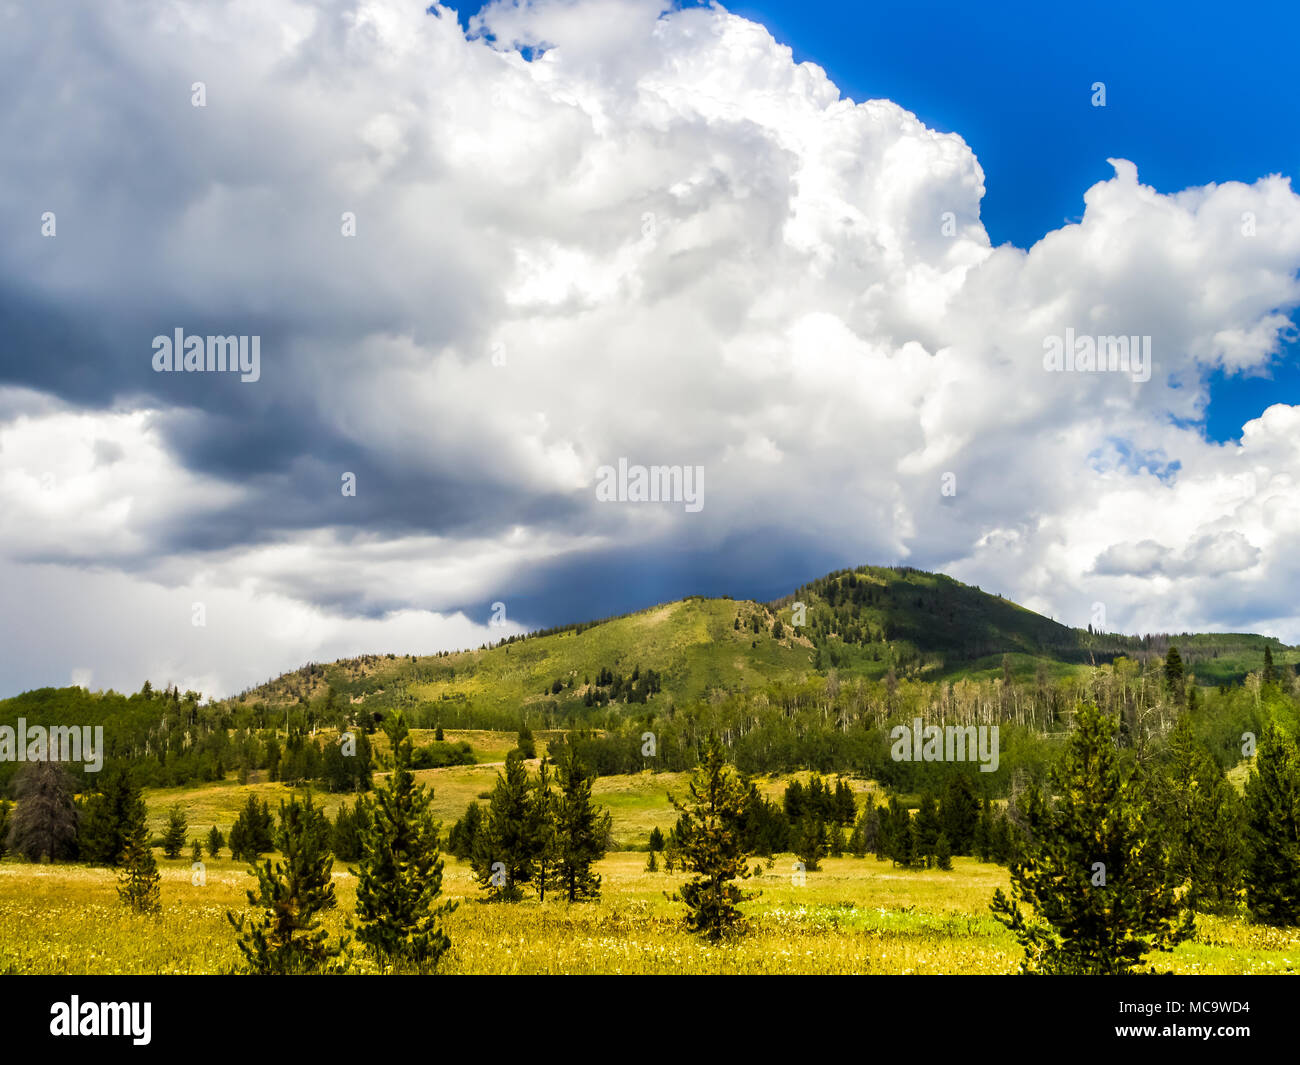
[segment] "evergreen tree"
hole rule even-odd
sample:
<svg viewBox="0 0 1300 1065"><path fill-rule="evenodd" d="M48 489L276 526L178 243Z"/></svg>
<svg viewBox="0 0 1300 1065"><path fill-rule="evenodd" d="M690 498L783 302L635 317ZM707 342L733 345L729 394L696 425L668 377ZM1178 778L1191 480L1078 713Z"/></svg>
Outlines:
<svg viewBox="0 0 1300 1065"><path fill-rule="evenodd" d="M78 813L74 798L74 782L62 765L52 761L26 762L13 781L18 805L9 818L7 847L31 862L49 861L53 862L73 857L76 851Z"/></svg>
<svg viewBox="0 0 1300 1065"><path fill-rule="evenodd" d="M821 818L809 810L798 825L795 843L795 854L803 864L806 871L811 873L820 869L820 860L828 853L830 842L828 830Z"/></svg>
<svg viewBox="0 0 1300 1065"><path fill-rule="evenodd" d="M937 841L942 828L939 817L937 803L932 793L924 792L914 821L916 832L916 854L917 864L932 865L937 851Z"/></svg>
<svg viewBox="0 0 1300 1065"><path fill-rule="evenodd" d="M1016 855L1016 846L1011 830L1010 822L1005 812L999 812L993 816L990 838L993 861L999 864L1009 865Z"/></svg>
<svg viewBox="0 0 1300 1065"><path fill-rule="evenodd" d="M846 847L845 837L842 825L836 823L830 831L829 842L829 856L837 858L843 857Z"/></svg>
<svg viewBox="0 0 1300 1065"><path fill-rule="evenodd" d="M658 867L655 850L650 850L648 853L648 859L645 868L645 872L658 872Z"/></svg>
<svg viewBox="0 0 1300 1065"><path fill-rule="evenodd" d="M1264 656L1263 683L1271 685L1277 682L1277 675L1270 646L1266 644L1264 650Z"/></svg>
<svg viewBox="0 0 1300 1065"><path fill-rule="evenodd" d="M783 807L786 818L793 825L803 821L805 810L805 793L802 783L796 779L791 781L786 787L783 797Z"/></svg>
<svg viewBox="0 0 1300 1065"><path fill-rule="evenodd" d="M900 834L900 843L899 864L906 868L924 867L926 863L916 817L909 817Z"/></svg>
<svg viewBox="0 0 1300 1065"><path fill-rule="evenodd" d="M88 797L82 809L78 837L78 850L80 859L92 865L117 866L126 844L126 838L131 822L134 803L139 799L139 792L128 773L121 769L108 770L98 782L99 790Z"/></svg>
<svg viewBox="0 0 1300 1065"><path fill-rule="evenodd" d="M386 725L394 757L394 771L377 791L362 833L362 855L357 871L356 913L359 924L358 939L369 946L384 965L402 971L431 972L451 945L443 929L443 920L457 904L438 900L442 892L443 860L439 851L439 826L430 809L432 794L415 780L411 767L414 749L402 714L398 711Z"/></svg>
<svg viewBox="0 0 1300 1065"><path fill-rule="evenodd" d="M992 804L990 799L984 798L973 838L973 848L975 854L981 862L986 863L992 861L993 836L993 821Z"/></svg>
<svg viewBox="0 0 1300 1065"><path fill-rule="evenodd" d="M250 794L229 834L229 845L234 859L255 863L261 854L273 850L272 818L266 801L259 802L255 795Z"/></svg>
<svg viewBox="0 0 1300 1065"><path fill-rule="evenodd" d="M790 848L791 832L789 823L781 807L769 800L760 793L756 784L750 781L742 820L742 846L745 851L767 857Z"/></svg>
<svg viewBox="0 0 1300 1065"><path fill-rule="evenodd" d="M490 798L487 814L472 857L472 865L478 882L494 901L518 901L522 896L522 887L531 880L533 864L539 842L539 828L524 760L513 750L506 760L504 772L499 774Z"/></svg>
<svg viewBox="0 0 1300 1065"><path fill-rule="evenodd" d="M1054 793L1045 799L1035 787L1027 790L1023 807L1028 829L1019 858L1011 866L1011 898L997 889L991 907L996 917L1011 929L1027 953L1021 971L1051 974L1121 974L1139 971L1145 955L1152 950L1170 950L1194 931L1190 913L1180 903L1174 878L1160 844L1147 829L1139 784L1121 765L1115 743L1118 723L1093 705L1079 707L1074 730L1048 776ZM1020 909L1022 902L1032 909L1028 915Z"/></svg>
<svg viewBox="0 0 1300 1065"><path fill-rule="evenodd" d="M805 793L805 812L809 813L825 822L833 821L835 813L833 799L833 794L818 773L812 773Z"/></svg>
<svg viewBox="0 0 1300 1065"><path fill-rule="evenodd" d="M656 826L651 829L649 836L649 849L653 852L662 852L665 845L664 836L659 827Z"/></svg>
<svg viewBox="0 0 1300 1065"><path fill-rule="evenodd" d="M587 772L572 746L567 746L562 753L558 767L559 793L554 804L554 836L556 852L555 865L558 886L570 903L599 897L601 877L593 871L593 864L605 856L612 822L609 812L594 805L591 796L593 779Z"/></svg>
<svg viewBox="0 0 1300 1065"><path fill-rule="evenodd" d="M1184 698L1184 668L1182 660L1177 648L1171 645L1166 657L1165 670L1165 678L1167 689L1176 704L1181 705Z"/></svg>
<svg viewBox="0 0 1300 1065"><path fill-rule="evenodd" d="M517 747L525 759L537 758L535 741L531 730L525 725L519 729L517 739ZM558 689L554 692L558 694Z"/></svg>
<svg viewBox="0 0 1300 1065"><path fill-rule="evenodd" d="M279 827L273 841L283 859L251 865L258 880L258 891L247 891L248 904L261 912L251 917L227 912L227 918L238 934L237 944L250 972L262 976L346 971L351 961L348 938L332 943L328 932L321 924L320 915L337 906L332 875L333 859L327 847L329 824L309 795L301 803L295 796L280 804Z"/></svg>
<svg viewBox="0 0 1300 1065"><path fill-rule="evenodd" d="M952 851L946 832L941 832L936 842L935 859L936 867L941 870L952 870Z"/></svg>
<svg viewBox="0 0 1300 1065"><path fill-rule="evenodd" d="M370 791L373 781L373 761L370 741L364 731L359 728L347 734L345 743L342 735L339 742L330 742L325 745L320 762L320 776L328 790L333 793Z"/></svg>
<svg viewBox="0 0 1300 1065"><path fill-rule="evenodd" d="M1254 919L1267 925L1290 926L1300 924L1300 754L1294 741L1271 724L1265 729L1258 748L1254 767L1245 789L1246 820L1250 830L1245 875L1247 905Z"/></svg>
<svg viewBox="0 0 1300 1065"><path fill-rule="evenodd" d="M210 857L215 859L220 856L220 852L225 842L223 834L214 824L211 828L207 838L207 849Z"/></svg>
<svg viewBox="0 0 1300 1065"><path fill-rule="evenodd" d="M968 855L973 852L977 827L980 817L980 804L970 777L963 773L955 773L947 780L940 808L941 831L947 836L952 852L959 855Z"/></svg>
<svg viewBox="0 0 1300 1065"><path fill-rule="evenodd" d="M891 797L885 813L882 818L882 850L881 857L888 857L894 865L909 865L912 852L911 837L911 818L907 809L903 807L897 795Z"/></svg>
<svg viewBox="0 0 1300 1065"><path fill-rule="evenodd" d="M1150 780L1151 827L1162 836L1168 849L1171 868L1177 881L1188 885L1186 904L1193 908L1221 913L1235 906L1242 883L1244 861L1242 804L1220 765L1193 734L1189 714L1184 714L1170 734L1158 770Z"/></svg>
<svg viewBox="0 0 1300 1065"><path fill-rule="evenodd" d="M853 825L858 812L852 789L843 778L837 780L834 797L835 820L839 825Z"/></svg>
<svg viewBox="0 0 1300 1065"><path fill-rule="evenodd" d="M448 852L461 860L467 860L472 857L476 841L482 829L484 820L482 807L476 802L471 802L464 815L453 825L448 838Z"/></svg>
<svg viewBox="0 0 1300 1065"><path fill-rule="evenodd" d="M539 776L534 786L533 799L533 818L538 830L533 858L532 881L537 890L539 901L544 902L547 888L557 882L558 841L556 827L556 799L552 787L553 782L548 759L543 757L539 766ZM565 752L572 752L572 747L567 747Z"/></svg>
<svg viewBox="0 0 1300 1065"><path fill-rule="evenodd" d="M370 808L365 799L359 796L351 808L346 803L342 804L337 812L330 838L330 848L338 860L346 862L358 861L363 855L363 837L370 818Z"/></svg>
<svg viewBox="0 0 1300 1065"><path fill-rule="evenodd" d="M137 797L131 808L125 831L126 841L120 859L121 871L118 878L117 890L120 898L130 909L139 914L152 914L160 911L160 876L153 853L147 828L145 806L142 798Z"/></svg>
<svg viewBox="0 0 1300 1065"><path fill-rule="evenodd" d="M738 904L752 897L735 883L751 876L741 838L741 822L747 790L744 780L725 760L722 746L714 733L709 736L701 762L692 777L686 802L673 801L681 816L674 834L680 837L681 855L687 869L696 875L669 898L687 905L686 926L713 942L743 930L744 922Z"/></svg>
<svg viewBox="0 0 1300 1065"><path fill-rule="evenodd" d="M176 802L169 808L167 825L163 838L163 848L165 856L170 859L178 858L186 840L188 827L182 803Z"/></svg>
<svg viewBox="0 0 1300 1065"><path fill-rule="evenodd" d="M881 832L880 811L873 802L868 802L859 816L850 839L850 850L854 857L864 858L868 852L879 853Z"/></svg>

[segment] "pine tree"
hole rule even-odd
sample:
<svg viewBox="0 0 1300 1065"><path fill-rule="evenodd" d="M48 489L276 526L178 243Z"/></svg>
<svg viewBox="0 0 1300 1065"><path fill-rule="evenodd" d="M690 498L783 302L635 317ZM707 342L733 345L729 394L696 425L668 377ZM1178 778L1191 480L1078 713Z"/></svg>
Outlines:
<svg viewBox="0 0 1300 1065"><path fill-rule="evenodd" d="M539 764L539 776L534 786L533 797L533 816L537 834L533 858L532 881L537 890L539 901L544 902L547 888L557 883L558 842L555 819L557 801L552 788L553 781L549 766L549 759L544 757Z"/></svg>
<svg viewBox="0 0 1300 1065"><path fill-rule="evenodd" d="M645 872L658 872L658 867L655 850L650 850L648 853L648 859L645 868Z"/></svg>
<svg viewBox="0 0 1300 1065"><path fill-rule="evenodd" d="M1270 646L1266 644L1264 650L1264 666L1262 679L1264 684L1274 684L1277 680L1277 675Z"/></svg>
<svg viewBox="0 0 1300 1065"><path fill-rule="evenodd" d="M524 761L515 749L507 756L503 773L499 773L489 800L488 810L471 861L478 882L494 901L517 901L522 898L523 888L531 879L539 841L539 826L536 821L536 811Z"/></svg>
<svg viewBox="0 0 1300 1065"><path fill-rule="evenodd" d="M182 804L178 802L171 805L168 814L168 822L163 838L163 848L165 856L170 859L178 858L186 840L188 828L187 822Z"/></svg>
<svg viewBox="0 0 1300 1065"><path fill-rule="evenodd" d="M1285 926L1300 925L1300 755L1295 742L1271 724L1264 730L1256 755L1254 768L1245 788L1246 819L1250 831L1245 876L1247 905L1254 919L1263 924Z"/></svg>
<svg viewBox="0 0 1300 1065"><path fill-rule="evenodd" d="M1171 646L1166 656L1165 671L1166 686L1175 703L1181 706L1184 698L1184 666L1180 655L1176 647Z"/></svg>
<svg viewBox="0 0 1300 1065"><path fill-rule="evenodd" d="M906 868L925 868L927 864L927 857L925 853L916 817L910 817L903 833L903 846L901 864Z"/></svg>
<svg viewBox="0 0 1300 1065"><path fill-rule="evenodd" d="M1023 806L1028 832L1017 860L1011 866L1011 898L998 888L990 908L1015 935L1026 952L1021 971L1051 974L1121 974L1139 971L1147 952L1171 949L1193 932L1192 915L1181 906L1174 878L1160 844L1147 829L1139 782L1121 767L1115 743L1117 722L1093 706L1085 704L1077 710L1075 728L1049 775L1053 794L1045 797L1034 786L1026 790Z"/></svg>
<svg viewBox="0 0 1300 1065"><path fill-rule="evenodd" d="M248 904L260 913L236 916L227 910L227 919L236 930L238 947L251 974L280 975L346 971L351 961L348 938L332 943L328 931L321 926L320 915L337 906L332 875L333 859L327 848L329 824L309 795L301 803L295 796L280 804L279 828L273 840L283 859L252 866L258 881L258 891L247 891Z"/></svg>
<svg viewBox="0 0 1300 1065"><path fill-rule="evenodd" d="M649 833L649 849L653 851L663 852L665 844L664 836L659 826L654 826Z"/></svg>
<svg viewBox="0 0 1300 1065"><path fill-rule="evenodd" d="M870 852L876 853L879 849L881 829L880 812L873 802L867 802L857 820L849 845L851 854L857 858L863 858Z"/></svg>
<svg viewBox="0 0 1300 1065"><path fill-rule="evenodd" d="M839 823L846 826L854 824L858 814L857 804L852 788L846 780L842 779L837 781L836 794L836 801Z"/></svg>
<svg viewBox="0 0 1300 1065"><path fill-rule="evenodd" d="M536 744L531 730L526 724L519 729L517 739L517 748L525 759L532 759L536 757ZM555 689L554 693L558 694L559 689ZM556 684L562 683L557 680Z"/></svg>
<svg viewBox="0 0 1300 1065"><path fill-rule="evenodd" d="M785 815L792 825L803 821L806 807L805 792L803 786L799 780L795 779L788 784L783 795L783 808Z"/></svg>
<svg viewBox="0 0 1300 1065"><path fill-rule="evenodd" d="M941 870L952 870L952 850L946 833L941 832L937 839L935 853L935 866Z"/></svg>
<svg viewBox="0 0 1300 1065"><path fill-rule="evenodd" d="M968 855L973 853L976 831L980 816L980 804L970 777L964 773L954 773L947 781L939 811L942 832L947 835L953 854Z"/></svg>
<svg viewBox="0 0 1300 1065"><path fill-rule="evenodd" d="M830 842L829 834L825 825L819 816L809 810L804 816L797 827L795 843L795 855L803 864L806 872L819 871L821 859L828 853Z"/></svg>
<svg viewBox="0 0 1300 1065"><path fill-rule="evenodd" d="M74 797L74 781L60 763L52 761L28 762L15 777L14 783L17 805L9 820L7 847L31 862L49 861L53 862L72 857L77 845L78 813Z"/></svg>
<svg viewBox="0 0 1300 1065"><path fill-rule="evenodd" d="M467 860L472 857L476 841L482 829L484 819L482 807L476 802L471 802L464 815L453 826L449 834L447 851L460 860Z"/></svg>
<svg viewBox="0 0 1300 1065"><path fill-rule="evenodd" d="M941 829L937 803L932 793L924 792L914 820L916 839L916 864L932 865L937 849L937 842Z"/></svg>
<svg viewBox="0 0 1300 1065"><path fill-rule="evenodd" d="M882 831L883 857L889 858L893 864L905 866L911 865L912 847L911 816L897 795L890 797L888 806L883 816Z"/></svg>
<svg viewBox="0 0 1300 1065"><path fill-rule="evenodd" d="M992 861L993 823L992 805L990 799L984 798L973 838L973 848L975 854L981 862L986 863Z"/></svg>
<svg viewBox="0 0 1300 1065"><path fill-rule="evenodd" d="M131 811L139 793L126 770L114 769L105 774L103 779L97 782L100 790L88 797L83 808L78 835L79 858L92 865L115 866L119 864L131 822Z"/></svg>
<svg viewBox="0 0 1300 1065"><path fill-rule="evenodd" d="M272 818L267 803L263 801L259 803L255 795L250 794L229 834L229 845L234 859L256 862L259 856L273 850Z"/></svg>
<svg viewBox="0 0 1300 1065"><path fill-rule="evenodd" d="M120 898L130 909L139 914L152 914L160 911L160 874L151 848L143 799L137 794L129 811L125 834L126 840L120 859L121 871L118 878L117 890Z"/></svg>
<svg viewBox="0 0 1300 1065"><path fill-rule="evenodd" d="M599 897L601 877L593 871L593 864L605 856L612 820L609 812L593 804L591 793L593 781L571 745L562 752L557 771L559 779L559 793L554 804L554 836L556 852L556 876L558 886L570 903Z"/></svg>
<svg viewBox="0 0 1300 1065"><path fill-rule="evenodd" d="M831 857L836 858L842 857L846 848L846 841L842 825L836 823L830 831L828 852Z"/></svg>
<svg viewBox="0 0 1300 1065"><path fill-rule="evenodd" d="M219 855L225 841L223 835L214 824L211 828L207 838L207 849L210 857L216 859Z"/></svg>
<svg viewBox="0 0 1300 1065"><path fill-rule="evenodd" d="M672 801L681 816L674 834L679 838L682 858L687 869L696 875L669 898L687 905L686 927L714 942L744 929L744 919L737 905L752 897L735 883L751 876L741 838L741 822L747 789L744 780L726 761L716 734L709 735L703 759L693 775L686 802Z"/></svg>
<svg viewBox="0 0 1300 1065"><path fill-rule="evenodd" d="M357 869L356 913L359 924L358 939L370 947L383 965L400 971L431 972L449 948L451 943L443 928L443 919L454 910L457 903L437 900L442 893L443 860L439 851L439 826L430 809L432 794L422 785L417 784L412 771L413 747L403 715L398 711L386 725L394 757L394 770L377 791L361 836L362 856Z"/></svg>
<svg viewBox="0 0 1300 1065"><path fill-rule="evenodd" d="M202 862L203 853L203 845L200 839L197 837L193 839L191 849L191 859L192 863Z"/></svg>
<svg viewBox="0 0 1300 1065"><path fill-rule="evenodd" d="M331 831L330 846L336 858L344 862L358 861L363 855L363 836L370 819L370 807L365 798L358 796L353 806L349 807L346 803L342 804L336 814L336 819Z"/></svg>
<svg viewBox="0 0 1300 1065"><path fill-rule="evenodd" d="M1171 868L1177 881L1188 885L1186 904L1193 908L1222 913L1235 906L1241 886L1245 858L1243 844L1244 825L1241 801L1212 754L1194 737L1188 713L1183 715L1170 734L1158 770L1150 780L1151 827L1162 836L1168 849Z"/></svg>
<svg viewBox="0 0 1300 1065"><path fill-rule="evenodd" d="M1009 865L1016 855L1016 842L1012 834L1010 822L1005 812L999 812L993 816L990 838L993 862L1003 865Z"/></svg>

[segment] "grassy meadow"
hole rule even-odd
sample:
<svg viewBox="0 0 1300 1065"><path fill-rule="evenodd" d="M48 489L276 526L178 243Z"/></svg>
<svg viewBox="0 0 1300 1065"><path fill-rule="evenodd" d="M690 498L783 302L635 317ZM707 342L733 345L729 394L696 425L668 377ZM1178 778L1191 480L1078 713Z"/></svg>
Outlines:
<svg viewBox="0 0 1300 1065"><path fill-rule="evenodd" d="M445 894L462 902L446 923L453 947L439 971L454 974L705 974L742 973L873 974L1014 973L1020 953L1012 937L988 914L987 901L996 887L1006 885L1006 870L958 857L951 872L900 870L870 857L829 859L800 887L791 882L791 856L781 856L748 883L761 894L745 906L752 930L734 942L712 948L680 928L681 907L664 896L685 878L679 874L644 872L645 854L613 851L600 865L604 890L600 902L570 905L560 901L495 904L481 901L467 864L446 860ZM205 885L194 886L188 859L171 861L161 857L163 913L157 918L131 916L116 897L112 871L78 866L37 866L0 862L0 973L91 974L222 973L240 962L225 912L245 906L244 892L254 883L245 865L222 859L207 862ZM1287 973L1300 968L1300 930L1281 931L1202 915L1196 937L1156 963L1177 973ZM336 933L353 907L354 880L346 871L335 868L339 907L325 922Z"/></svg>
<svg viewBox="0 0 1300 1065"><path fill-rule="evenodd" d="M446 922L453 946L440 971L451 973L589 974L766 973L1013 973L1021 960L1018 946L987 909L994 890L1008 884L1005 868L957 857L952 871L900 869L872 858L829 858L800 885L793 882L793 855L752 862L760 871L747 885L760 893L744 907L750 926L749 935L712 948L681 928L682 907L664 897L686 878L682 873L645 872L646 852L616 849L599 864L604 892L599 902L571 905L558 901L494 904L483 901L467 865L447 856L443 890L461 904ZM240 960L225 912L246 907L245 891L256 883L244 863L205 857L204 884L194 885L189 856L169 861L158 851L164 912L157 918L131 916L116 896L114 871L75 865L30 865L10 859L0 862L0 974L220 973L236 967ZM1300 968L1300 930L1269 929L1230 919L1201 916L1195 938L1156 961L1178 973L1279 973ZM597 800L611 811L616 848L642 847L652 826L667 830L676 818L667 794L685 792L687 774L643 774L599 778L594 789ZM160 834L167 808L177 800L186 808L190 838L204 836L213 824L226 833L250 791L276 805L288 790L276 783L226 781L195 788L147 790L150 830ZM469 803L491 788L512 735L447 731L447 739L471 741L480 764L420 771L446 830ZM340 862L334 872L339 905L325 923L339 933L354 906L355 881ZM790 776L758 779L760 790L777 798ZM331 815L348 797L317 793L316 798ZM860 804L874 789L868 782L853 780Z"/></svg>

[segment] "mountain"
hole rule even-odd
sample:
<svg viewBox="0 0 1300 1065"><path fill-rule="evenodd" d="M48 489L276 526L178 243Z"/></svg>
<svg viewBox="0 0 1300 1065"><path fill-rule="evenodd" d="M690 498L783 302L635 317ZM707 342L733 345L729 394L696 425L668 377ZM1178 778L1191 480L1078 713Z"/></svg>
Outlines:
<svg viewBox="0 0 1300 1065"><path fill-rule="evenodd" d="M310 664L240 695L236 703L294 704L326 698L375 708L434 705L446 709L445 724L469 724L468 709L477 727L512 727L520 707L533 706L579 717L610 702L634 709L642 703L683 705L722 694L780 685L798 685L833 668L842 676L948 679L1012 672L1019 679L1065 674L1125 656L1141 660L1163 659L1170 644L1178 646L1186 667L1201 683L1226 684L1262 667L1265 646L1272 646L1279 663L1291 657L1277 639L1251 634L1199 634L1128 636L1068 627L1009 601L943 575L913 568L862 567L828 574L771 603L692 597L612 619L577 624L510 639L476 650L421 656L365 655L328 664Z"/></svg>
<svg viewBox="0 0 1300 1065"><path fill-rule="evenodd" d="M1060 711L1088 685L1090 695L1121 716L1126 735L1141 743L1174 712L1161 666L1170 643L1178 647L1187 671L1201 686L1227 684L1263 667L1267 647L1279 669L1300 661L1300 651L1252 634L1118 635L1072 628L942 575L904 568L862 567L826 575L771 603L693 597L622 616L506 639L490 647L424 656L370 655L302 667L230 699L201 702L199 693L145 687L131 695L49 687L0 701L0 726L103 726L107 770L130 767L143 785L169 787L223 780L237 767L240 773L267 770L283 756L294 779L326 780L318 729L331 733L360 724L369 734L387 711L401 708L417 729L567 729L592 769L603 775L634 772L652 762L658 769L688 770L702 734L714 728L724 731L737 764L744 772L849 771L907 790L933 785L926 764L893 761L879 724L897 714L994 712L1001 717L1002 765L1041 772L1053 749L1045 738L1065 720ZM1225 765L1235 764L1242 732L1259 728L1258 715L1293 712L1276 684L1263 694L1238 687L1202 693L1200 728ZM1156 668L1139 673L1129 667L1095 679L1087 675L1120 654ZM20 766L1 761L0 791ZM434 741L429 756L450 759L456 752ZM86 785L94 771L70 766ZM654 737L655 754L644 751L647 734Z"/></svg>

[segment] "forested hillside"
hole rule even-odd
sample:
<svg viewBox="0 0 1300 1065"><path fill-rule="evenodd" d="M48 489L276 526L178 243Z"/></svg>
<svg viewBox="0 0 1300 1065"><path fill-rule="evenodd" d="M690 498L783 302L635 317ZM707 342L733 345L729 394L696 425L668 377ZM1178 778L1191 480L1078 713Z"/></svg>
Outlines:
<svg viewBox="0 0 1300 1065"><path fill-rule="evenodd" d="M1013 773L975 776L984 792L1004 793L1017 772L1040 773L1079 698L1089 698L1121 717L1121 742L1135 750L1167 729L1182 706L1193 707L1195 724L1226 766L1235 764L1238 738L1274 714L1293 714L1297 652L1268 637L1241 634L1117 635L1067 627L953 579L916 570L866 567L825 576L772 603L692 598L614 619L555 629L473 650L424 656L371 655L303 667L235 698L204 702L199 693L144 688L130 696L71 688L34 691L0 702L0 724L104 724L108 764L129 763L145 784L168 786L270 770L273 779L321 781L329 789L351 787L336 744L322 743L319 731L354 727L366 737L390 711L401 708L416 729L570 729L592 767L603 773L693 768L702 736L717 728L741 770L760 773L807 769L858 773L897 787L920 788L939 767L889 758L885 725L918 717L952 723L1000 724L1003 762ZM429 764L455 764L469 755L437 744L420 756ZM1167 675L1169 648L1178 649L1180 676ZM18 767L0 762L0 787ZM653 755L645 755L645 734L654 735Z"/></svg>

